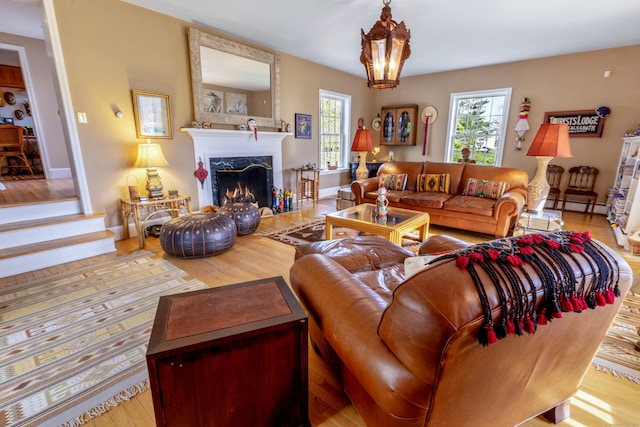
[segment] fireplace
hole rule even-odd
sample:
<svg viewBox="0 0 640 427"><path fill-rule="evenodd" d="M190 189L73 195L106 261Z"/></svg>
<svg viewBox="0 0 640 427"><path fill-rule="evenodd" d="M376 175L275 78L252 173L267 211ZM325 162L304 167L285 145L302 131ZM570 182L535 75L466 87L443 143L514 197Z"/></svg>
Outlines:
<svg viewBox="0 0 640 427"><path fill-rule="evenodd" d="M210 169L212 176L211 181L212 199L219 207L224 204L226 195L239 192L252 194L259 207L267 207L271 205L270 201L271 189L273 185L273 179L272 156L249 156L247 157L236 157L214 158L209 158Z"/></svg>
<svg viewBox="0 0 640 427"><path fill-rule="evenodd" d="M192 198L192 205L197 209L201 209L207 205L219 205L218 195L214 200L213 193L213 184L215 180L217 188L217 176L214 177L214 172L211 168L211 159L218 159L224 161L230 158L248 157L252 158L271 157L271 169L272 182L268 187L269 192L272 186L283 189L282 146L282 140L291 133L258 131L258 139L254 139L254 132L234 130L187 128L183 128L182 131L188 133L193 140L194 156L194 171L200 161L207 170L209 174L202 184L196 180L197 192ZM266 202L265 206L270 206L270 202Z"/></svg>

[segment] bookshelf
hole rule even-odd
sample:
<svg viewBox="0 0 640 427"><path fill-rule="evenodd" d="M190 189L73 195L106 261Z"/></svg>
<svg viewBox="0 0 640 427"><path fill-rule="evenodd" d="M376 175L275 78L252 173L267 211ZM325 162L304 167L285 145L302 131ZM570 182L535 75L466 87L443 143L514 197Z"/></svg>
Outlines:
<svg viewBox="0 0 640 427"><path fill-rule="evenodd" d="M640 186L637 184L640 179L640 137L623 138L623 144L618 165L613 189L610 193L607 202L607 217L611 224L615 233L617 241L619 245L629 249L628 235L640 227Z"/></svg>

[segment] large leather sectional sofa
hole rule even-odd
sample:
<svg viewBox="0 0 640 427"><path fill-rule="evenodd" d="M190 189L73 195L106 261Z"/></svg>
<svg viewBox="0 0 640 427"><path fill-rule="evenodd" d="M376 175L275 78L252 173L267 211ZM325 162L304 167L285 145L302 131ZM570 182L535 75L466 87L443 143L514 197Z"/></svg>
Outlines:
<svg viewBox="0 0 640 427"><path fill-rule="evenodd" d="M379 178L383 175L407 175L406 184L403 190L388 190L386 195L390 206L429 212L431 224L439 225L494 235L498 237L507 236L526 202L526 189L528 182L527 172L518 169L459 163L424 162L392 162L383 164L378 170L376 177L354 181L351 185L356 204L367 203L376 203ZM468 179L476 179L504 183L504 193L496 199L463 195ZM417 191L418 175L448 175L449 180L448 191Z"/></svg>
<svg viewBox="0 0 640 427"><path fill-rule="evenodd" d="M588 234L559 232L507 238L472 246L445 236L434 236L426 240L420 251L430 253L454 250L438 257L420 257L379 237L370 237L325 241L299 246L290 273L291 284L308 311L310 336L315 347L334 369L350 399L368 426L436 426L513 427L543 413L555 423L569 416L569 400L576 392L632 282L632 273L627 263L612 250L597 242L587 241ZM433 263L408 278L405 266L417 261Z"/></svg>

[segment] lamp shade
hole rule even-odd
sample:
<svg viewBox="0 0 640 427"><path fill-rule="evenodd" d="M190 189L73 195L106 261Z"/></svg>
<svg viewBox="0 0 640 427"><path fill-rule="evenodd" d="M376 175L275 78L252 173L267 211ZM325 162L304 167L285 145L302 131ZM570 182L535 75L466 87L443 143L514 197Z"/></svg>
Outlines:
<svg viewBox="0 0 640 427"><path fill-rule="evenodd" d="M138 145L138 153L137 158L133 166L143 168L150 168L165 167L169 165L163 154L159 144L144 143Z"/></svg>
<svg viewBox="0 0 640 427"><path fill-rule="evenodd" d="M572 157L569 138L568 125L564 123L562 124L542 124L531 145L526 155L529 156L541 156L557 158L564 157Z"/></svg>
<svg viewBox="0 0 640 427"><path fill-rule="evenodd" d="M358 129L356 132L351 149L351 151L362 152L374 152L374 145L371 130L367 129Z"/></svg>

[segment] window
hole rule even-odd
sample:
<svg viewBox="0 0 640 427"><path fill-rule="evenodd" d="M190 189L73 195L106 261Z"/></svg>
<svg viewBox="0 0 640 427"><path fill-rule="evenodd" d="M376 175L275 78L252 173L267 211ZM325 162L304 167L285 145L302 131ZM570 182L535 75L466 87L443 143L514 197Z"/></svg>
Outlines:
<svg viewBox="0 0 640 427"><path fill-rule="evenodd" d="M451 93L450 118L445 161L456 163L462 159L462 149L469 148L469 158L479 164L500 166L502 157L506 131L507 116L511 95L511 88L458 93Z"/></svg>
<svg viewBox="0 0 640 427"><path fill-rule="evenodd" d="M319 168L326 169L328 164L342 168L348 168L350 143L349 140L350 106L351 96L320 90L320 106L319 135L320 141L319 145L320 153L319 157L320 161Z"/></svg>

